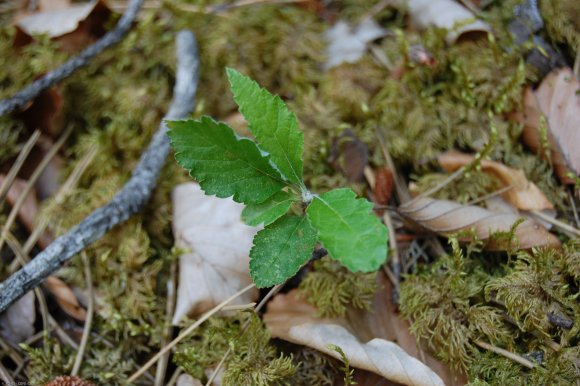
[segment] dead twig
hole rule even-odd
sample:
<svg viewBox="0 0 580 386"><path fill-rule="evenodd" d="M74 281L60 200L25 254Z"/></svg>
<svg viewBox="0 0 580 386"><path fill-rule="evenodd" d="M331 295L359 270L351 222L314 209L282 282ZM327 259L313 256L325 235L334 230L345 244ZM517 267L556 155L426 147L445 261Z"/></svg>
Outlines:
<svg viewBox="0 0 580 386"><path fill-rule="evenodd" d="M534 363L523 357L519 355L513 353L507 350L500 348L479 340L475 340L473 343L482 348L495 353L511 360L518 363L523 366L528 367L526 368L532 369L537 366Z"/></svg>
<svg viewBox="0 0 580 386"><path fill-rule="evenodd" d="M166 135L167 125L162 122L128 181L109 203L97 209L66 234L58 238L24 267L0 284L0 312L4 311L11 304L28 291L39 285L46 277L59 268L73 256L101 237L113 227L125 221L134 214L140 211L149 199L170 149L169 140ZM195 38L190 31L180 31L177 36L177 53L178 63L177 76L172 103L165 119L174 119L186 117L193 108L195 92L197 88L199 63Z"/></svg>
<svg viewBox="0 0 580 386"><path fill-rule="evenodd" d="M10 113L25 106L42 92L48 88L53 86L71 75L80 68L87 65L92 58L103 51L107 48L119 42L127 33L135 20L143 0L131 0L127 9L113 30L107 33L95 43L82 51L78 56L71 58L55 70L49 72L37 80L25 87L10 98L0 100L0 116Z"/></svg>
<svg viewBox="0 0 580 386"><path fill-rule="evenodd" d="M175 307L176 301L177 261L174 260L171 265L169 278L167 284L167 297L165 322L160 343L161 347L165 346L171 338L173 330L171 322ZM163 386L164 384L170 353L167 353L160 358L157 364L154 386Z"/></svg>

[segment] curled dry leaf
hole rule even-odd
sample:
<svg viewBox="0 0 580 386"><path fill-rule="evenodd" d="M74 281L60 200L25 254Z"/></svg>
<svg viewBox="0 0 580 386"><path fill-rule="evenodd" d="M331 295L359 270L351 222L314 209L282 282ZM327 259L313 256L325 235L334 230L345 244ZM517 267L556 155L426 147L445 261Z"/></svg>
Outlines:
<svg viewBox="0 0 580 386"><path fill-rule="evenodd" d="M390 380L407 385L445 385L438 375L417 359L408 354L396 344L380 338L375 338L364 344L352 333L348 331L349 323L344 319L321 319L316 317L316 308L298 298L295 290L289 293L277 295L268 305L268 310L264 317L264 322L274 337L280 338L296 344L304 345L315 349L335 358L340 359L339 353L327 347L331 344L339 346L344 352L352 366L364 370L370 371Z"/></svg>
<svg viewBox="0 0 580 386"><path fill-rule="evenodd" d="M241 213L244 207L230 199L223 199L205 195L197 183L185 183L176 187L173 192L173 229L176 246L180 252L179 282L176 307L172 323L178 323L185 315L195 316L212 308L252 282L249 273L249 252L252 246L252 241L257 229L246 225L241 220ZM257 299L257 289L239 297L231 304L247 304Z"/></svg>
<svg viewBox="0 0 580 386"><path fill-rule="evenodd" d="M385 273L379 272L377 276L377 282L379 290L376 291L370 310L355 309L351 307L347 309L346 317L347 327L360 341L367 341L373 338L380 338L396 343L408 354L422 361L442 379L446 385L453 386L467 384L467 379L464 375L452 370L447 366L429 354L422 344L418 344L416 338L411 334L409 321L401 316L393 300L394 296L394 290L392 282L388 280Z"/></svg>
<svg viewBox="0 0 580 386"><path fill-rule="evenodd" d="M80 321L84 321L86 318L86 311L79 303L74 293L66 283L60 279L54 276L49 276L44 283L45 287L54 295L58 304L65 313L74 318Z"/></svg>
<svg viewBox="0 0 580 386"><path fill-rule="evenodd" d="M577 149L580 145L580 84L569 67L553 71L547 76L535 92L528 88L524 91L524 117L515 117L524 123L523 139L526 144L539 154L546 155L546 145L549 145L551 163L558 177L564 183L572 185L573 181L566 175L570 172L580 176L580 153ZM547 129L547 139L542 132L542 125ZM545 119L545 125L542 121L543 115Z"/></svg>
<svg viewBox="0 0 580 386"><path fill-rule="evenodd" d="M476 19L476 16L466 8L457 2L452 0L409 0L405 1L399 0L399 3L406 3L412 23L419 28L424 28L435 27L448 29L449 31L446 37L446 41L449 45L455 43L458 39L467 37L486 35L491 32L491 28L488 24Z"/></svg>
<svg viewBox="0 0 580 386"><path fill-rule="evenodd" d="M0 314L0 336L13 344L17 344L23 342L34 334L34 324L36 316L34 303L35 301L35 296L33 291L30 291L8 308L4 313Z"/></svg>
<svg viewBox="0 0 580 386"><path fill-rule="evenodd" d="M502 183L504 187L512 187L501 195L504 199L518 209L531 211L536 210L554 209L553 205L535 184L527 180L526 176L522 170L514 169L506 166L498 162L487 160L482 160L480 164L482 171L494 175ZM449 172L452 172L470 163L476 158L472 155L456 151L449 151L442 154L438 157L438 161L442 168Z"/></svg>
<svg viewBox="0 0 580 386"><path fill-rule="evenodd" d="M494 233L501 232L508 232L522 217L509 213L498 213L473 205L462 205L453 201L432 199L424 197L415 199L399 207L398 211L404 218L425 229L444 236L448 236L459 232L473 230L479 239L485 242L485 248L489 250L504 250L515 247L526 249L534 247L547 246L560 247L560 243L556 236L550 233L538 222L528 219L523 220L515 230L514 235L517 239L518 243L499 237L493 237Z"/></svg>

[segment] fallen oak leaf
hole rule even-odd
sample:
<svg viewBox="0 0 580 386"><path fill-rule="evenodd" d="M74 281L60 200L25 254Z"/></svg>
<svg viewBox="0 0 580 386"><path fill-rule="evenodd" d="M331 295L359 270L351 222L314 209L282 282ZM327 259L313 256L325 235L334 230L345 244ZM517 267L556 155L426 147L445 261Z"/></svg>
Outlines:
<svg viewBox="0 0 580 386"><path fill-rule="evenodd" d="M553 205L535 184L527 180L526 176L522 170L511 168L498 162L483 159L479 164L483 172L491 174L496 177L502 183L504 187L512 187L501 194L504 199L518 209L530 211L537 210L554 209ZM475 156L457 151L448 151L438 156L438 162L445 171L449 172L453 172L466 165L470 164L475 160Z"/></svg>
<svg viewBox="0 0 580 386"><path fill-rule="evenodd" d="M334 344L343 350L351 365L356 368L370 371L390 380L407 385L445 385L438 375L417 359L408 354L396 344L383 339L374 339L364 344L352 333L348 329L352 328L345 318L327 319L316 318L317 309L298 297L296 289L286 294L278 294L268 305L268 309L263 319L266 326L273 336L297 344L307 346L322 352L335 358L341 360L339 353L329 348L328 344Z"/></svg>
<svg viewBox="0 0 580 386"><path fill-rule="evenodd" d="M252 246L252 241L257 229L244 224L240 218L244 206L235 202L231 198L223 199L205 195L197 183L185 183L175 187L172 195L174 211L173 226L176 247L180 252L179 282L176 307L173 319L174 325L187 315L196 316L212 308L252 282L249 273L249 252ZM232 304L245 304L255 301L258 294L255 289L237 298Z"/></svg>
<svg viewBox="0 0 580 386"><path fill-rule="evenodd" d="M486 23L480 20L477 20L475 15L461 4L451 0L407 0L403 1L399 0L398 4L407 6L412 23L419 28L424 29L431 27L444 28L449 30L446 37L447 44L453 44L458 40L462 38L476 36L487 36L491 31L491 27Z"/></svg>
<svg viewBox="0 0 580 386"><path fill-rule="evenodd" d="M580 142L580 130L578 130L578 122L580 122L580 84L570 68L563 68L551 72L542 82L538 89L534 92L528 87L524 92L524 117L516 115L516 119L524 124L522 139L534 151L545 156L547 141L550 149L549 157L556 174L564 184L573 184L573 180L567 175L570 171L580 176L580 153L576 150ZM545 118L547 125L547 138L543 138L542 127L542 114Z"/></svg>
<svg viewBox="0 0 580 386"><path fill-rule="evenodd" d="M430 231L447 237L456 233L473 230L478 238L485 242L486 250L506 250L516 246L522 249L545 246L560 247L560 242L556 236L550 233L538 222L528 219L522 219L519 215L508 213L498 213L473 205L463 205L449 200L438 200L426 197L421 197L399 206L398 211L401 216L415 224ZM518 244L514 246L513 241L494 236L494 234L510 232L514 226L521 221L514 231L514 236L518 239ZM460 241L470 241L470 237L460 237Z"/></svg>

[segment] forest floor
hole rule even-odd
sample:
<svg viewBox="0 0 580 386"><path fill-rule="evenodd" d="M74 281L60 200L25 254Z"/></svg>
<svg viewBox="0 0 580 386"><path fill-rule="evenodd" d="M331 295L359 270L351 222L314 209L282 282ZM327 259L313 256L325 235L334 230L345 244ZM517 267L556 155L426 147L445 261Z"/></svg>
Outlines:
<svg viewBox="0 0 580 386"><path fill-rule="evenodd" d="M580 385L580 152L580 6L577 1L409 0L308 0L168 1L146 0L117 43L99 53L73 73L0 117L0 280L5 281L35 256L50 255L59 239L97 209L107 204L128 181L167 113L182 69L187 55L200 61L195 103L186 99L187 118L210 116L233 127L240 136L253 137L233 98L225 68L234 68L283 100L296 115L304 138L304 182L315 194L346 187L373 203L375 216L389 229L388 261L375 273L351 273L319 245L294 277L270 289L253 287L248 266L252 239L260 228L246 226L240 218L244 206L232 200L206 196L169 153L151 194L129 219L70 255L70 260L0 313L0 380L7 385L305 385ZM0 5L0 98L8 98L104 37L139 0L93 2L8 0ZM179 30L192 30L198 49L174 44ZM23 288L1 287L1 297ZM102 220L114 226L116 217L107 215Z"/></svg>

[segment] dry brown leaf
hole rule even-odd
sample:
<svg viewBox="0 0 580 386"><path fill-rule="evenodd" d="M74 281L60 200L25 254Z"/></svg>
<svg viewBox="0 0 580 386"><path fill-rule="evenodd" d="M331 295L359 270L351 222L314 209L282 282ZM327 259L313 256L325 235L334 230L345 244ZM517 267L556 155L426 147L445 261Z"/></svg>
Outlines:
<svg viewBox="0 0 580 386"><path fill-rule="evenodd" d="M374 175L375 182L373 188L373 200L376 204L383 205L388 205L393 193L394 185L394 177L392 172L388 167L383 167L375 170Z"/></svg>
<svg viewBox="0 0 580 386"><path fill-rule="evenodd" d="M247 226L241 220L240 216L244 206L235 202L231 199L224 199L205 195L197 183L187 183L176 186L172 194L174 212L173 219L173 229L176 247L181 251L179 282L176 307L172 323L178 323L185 315L196 316L212 308L241 289L252 283L249 273L249 253L257 228ZM236 299L232 304L246 304L256 300L258 293L255 289Z"/></svg>
<svg viewBox="0 0 580 386"><path fill-rule="evenodd" d="M553 205L535 184L527 180L526 176L522 170L514 169L506 166L498 162L487 160L480 161L481 170L494 176L500 180L504 187L510 186L512 188L501 194L504 199L518 209L527 211L553 209ZM438 156L438 161L442 168L448 172L452 172L474 161L475 156L457 151L449 151Z"/></svg>
<svg viewBox="0 0 580 386"><path fill-rule="evenodd" d="M560 243L556 236L550 233L539 223L526 218L516 229L514 234L518 238L519 244L511 245L509 240L491 237L494 232L508 232L511 228L521 217L515 214L505 213L497 213L474 205L462 205L453 201L433 199L425 197L415 199L400 206L398 210L403 217L415 224L432 232L447 236L463 231L474 230L478 238L486 243L485 248L489 250L503 250L518 246L522 249L528 249L534 247L547 246L560 247Z"/></svg>
<svg viewBox="0 0 580 386"><path fill-rule="evenodd" d="M562 68L554 71L545 77L538 89L534 93L529 87L524 92L524 117L519 119L524 123L523 139L525 143L538 153L543 153L540 129L542 123L541 116L545 116L548 132L548 140L550 147L550 156L553 167L557 175L563 183L570 184L574 182L566 175L570 171L580 176L580 153L577 149L580 145L580 84L570 68Z"/></svg>
<svg viewBox="0 0 580 386"><path fill-rule="evenodd" d="M46 90L41 93L21 112L16 114L17 118L21 119L30 131L38 129L52 138L57 138L63 129L63 112L64 102L61 94L58 88L54 87Z"/></svg>
<svg viewBox="0 0 580 386"><path fill-rule="evenodd" d="M53 8L26 16L17 21L17 34L15 38L15 45L19 47L34 41L33 36L39 34L45 34L57 41L63 51L72 52L79 50L102 36L106 33L105 25L112 12L108 7L104 1L99 0L81 4L73 4L66 7L59 7Z"/></svg>
<svg viewBox="0 0 580 386"><path fill-rule="evenodd" d="M484 36L491 32L491 27L486 23L477 19L473 13L457 2L452 0L412 0L400 1L398 3L406 3L412 23L417 27L423 29L431 27L445 28L449 30L446 37L446 42L451 45L461 38L472 37L476 35L477 37Z"/></svg>
<svg viewBox="0 0 580 386"><path fill-rule="evenodd" d="M182 374L178 377L177 382L176 381L177 386L203 386L203 385L200 380L197 379L188 374Z"/></svg>
<svg viewBox="0 0 580 386"><path fill-rule="evenodd" d="M26 198L23 204L18 211L18 218L28 231L32 231L35 226L35 219L39 209L34 188ZM19 199L27 184L28 183L24 180L16 178L13 182L7 194L6 199L10 205L14 205ZM52 242L53 238L51 234L47 231L46 231L41 234L38 242L41 247L44 248ZM5 176L0 174L0 186L4 180Z"/></svg>
<svg viewBox="0 0 580 386"><path fill-rule="evenodd" d="M415 337L411 334L409 321L401 317L393 300L393 286L384 273L380 271L376 278L380 289L376 292L369 311L351 308L347 309L346 318L348 327L360 341L367 341L373 338L382 338L396 343L410 355L422 361L442 379L448 386L463 385L467 383L466 375L454 372L447 366L432 356L422 346L418 345Z"/></svg>
<svg viewBox="0 0 580 386"><path fill-rule="evenodd" d="M49 290L63 311L68 315L80 321L84 321L86 318L86 310L79 303L72 289L62 280L54 276L49 276L44 283L45 287Z"/></svg>
<svg viewBox="0 0 580 386"><path fill-rule="evenodd" d="M353 367L370 371L390 380L409 385L444 385L443 381L423 363L408 354L396 344L380 338L375 338L364 344L346 328L352 328L345 319L322 319L315 316L317 311L315 307L298 298L295 290L289 293L277 295L268 305L268 310L264 317L264 322L274 337L280 338L296 344L304 345L315 349L340 360L339 354L328 348L329 343L341 347Z"/></svg>
<svg viewBox="0 0 580 386"><path fill-rule="evenodd" d="M29 291L21 298L8 308L4 313L0 314L0 336L12 343L17 344L23 342L34 334L35 310L35 296L33 291Z"/></svg>
<svg viewBox="0 0 580 386"><path fill-rule="evenodd" d="M364 169L368 163L368 149L366 145L356 137L352 131L347 129L338 137L333 138L329 162L334 170L342 172L350 182L359 182L363 180L364 176Z"/></svg>

